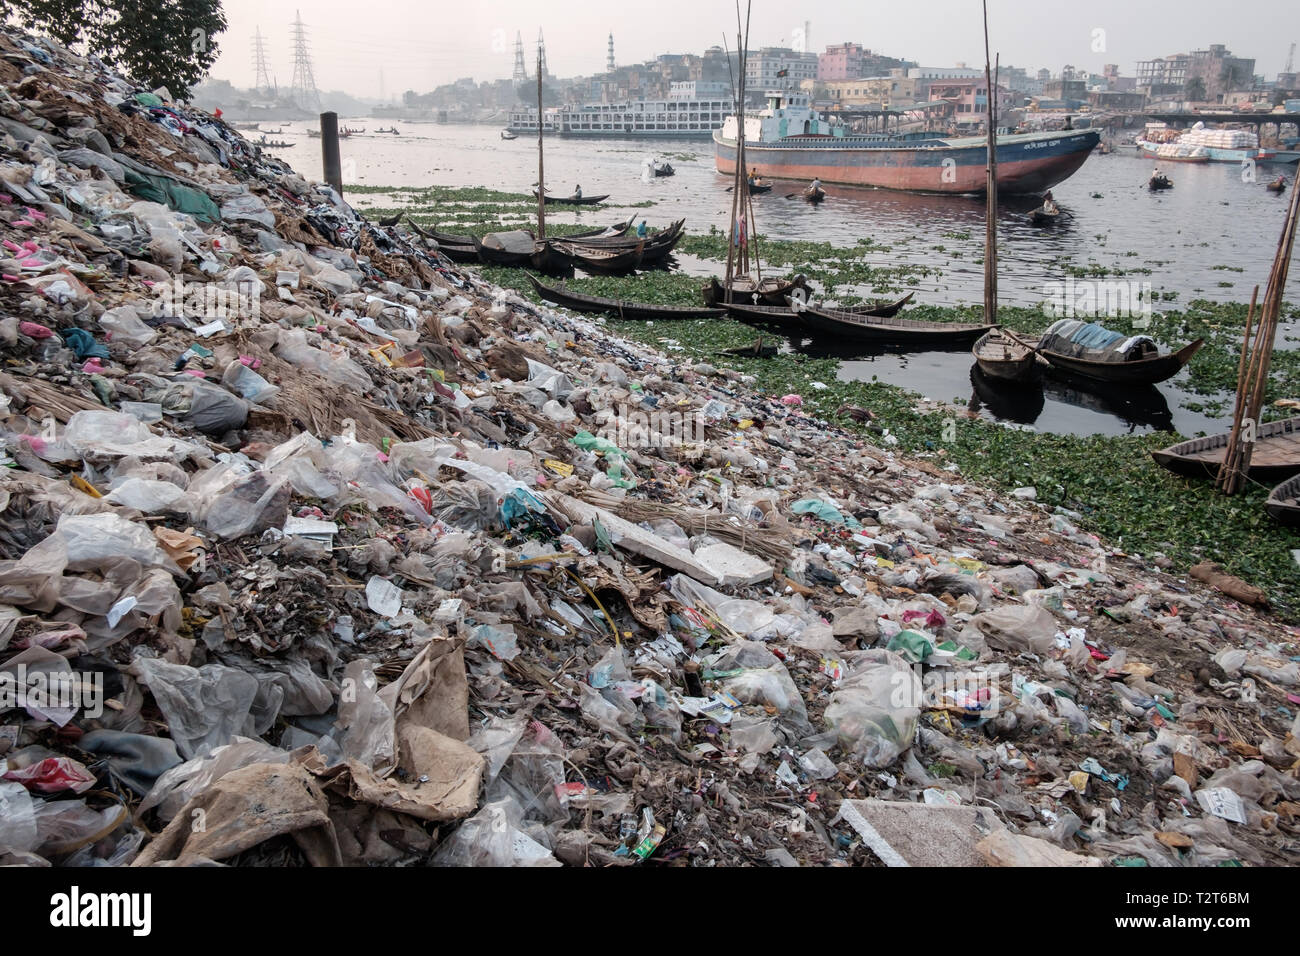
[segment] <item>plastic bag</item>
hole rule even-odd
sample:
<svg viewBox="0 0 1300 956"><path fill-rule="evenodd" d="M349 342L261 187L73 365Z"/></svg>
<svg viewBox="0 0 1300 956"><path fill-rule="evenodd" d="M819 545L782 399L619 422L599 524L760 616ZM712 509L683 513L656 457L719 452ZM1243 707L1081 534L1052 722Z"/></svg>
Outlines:
<svg viewBox="0 0 1300 956"><path fill-rule="evenodd" d="M288 761L290 756L288 752L256 740L235 736L231 743L216 748L210 753L171 767L158 776L137 810L138 816L157 806L160 820L169 821L196 795L209 787L227 773L255 763L283 763Z"/></svg>
<svg viewBox="0 0 1300 956"><path fill-rule="evenodd" d="M222 492L211 497L203 507L201 517L208 531L224 539L233 539L274 527L281 527L288 514L291 491L288 478L268 474L262 471L255 471L237 479ZM192 486L191 490L195 497L200 497Z"/></svg>
<svg viewBox="0 0 1300 956"><path fill-rule="evenodd" d="M300 328L281 332L276 352L284 360L294 365L313 370L335 383L359 393L366 393L374 387L374 383L363 369L344 354L336 355L306 344L306 332Z"/></svg>
<svg viewBox="0 0 1300 956"><path fill-rule="evenodd" d="M1011 605L978 614L971 620L985 635L989 642L1015 652L1022 653L1027 652L1042 655L1053 649L1058 625L1051 612L1039 605L1025 606Z"/></svg>
<svg viewBox="0 0 1300 956"><path fill-rule="evenodd" d="M765 669L750 669L724 682L723 689L744 703L768 704L777 708L780 713L802 729L808 726L806 710L803 699L783 664L777 663Z"/></svg>
<svg viewBox="0 0 1300 956"><path fill-rule="evenodd" d="M339 738L344 757L358 761L381 776L386 775L396 764L396 735L393 711L377 693L378 683L369 660L360 659L349 662L344 673L344 691L340 697L339 716L334 726L340 731Z"/></svg>
<svg viewBox="0 0 1300 956"><path fill-rule="evenodd" d="M136 478L128 478L114 485L104 500L151 515L168 512L187 515L193 508L193 501L185 491L171 482Z"/></svg>
<svg viewBox="0 0 1300 956"><path fill-rule="evenodd" d="M230 742L235 735L243 731L258 690L257 680L243 671L219 664L207 664L200 668L174 664L137 652L132 665L139 674L139 680L147 686L167 719L170 732L179 752L187 758L198 756Z"/></svg>
<svg viewBox="0 0 1300 956"><path fill-rule="evenodd" d="M847 751L859 756L867 767L884 767L894 762L911 744L919 719L923 697L920 679L901 657L889 651L873 650L858 654L838 689L833 693L825 712L827 724L837 731L841 746Z"/></svg>
<svg viewBox="0 0 1300 956"><path fill-rule="evenodd" d="M478 813L461 824L433 857L434 865L459 867L498 866L552 867L562 865L548 849L519 829L523 815L516 801L508 798L486 804Z"/></svg>
<svg viewBox="0 0 1300 956"><path fill-rule="evenodd" d="M43 554L47 548L62 546L66 555L68 571L102 571L106 565L125 559L133 560L145 568L173 566L147 526L126 519L114 513L109 513L61 516L53 534L30 551L24 560L38 550Z"/></svg>
<svg viewBox="0 0 1300 956"><path fill-rule="evenodd" d="M110 341L115 344L122 343L137 349L149 344L159 334L141 320L137 311L128 304L107 311L99 317L98 322L111 336Z"/></svg>

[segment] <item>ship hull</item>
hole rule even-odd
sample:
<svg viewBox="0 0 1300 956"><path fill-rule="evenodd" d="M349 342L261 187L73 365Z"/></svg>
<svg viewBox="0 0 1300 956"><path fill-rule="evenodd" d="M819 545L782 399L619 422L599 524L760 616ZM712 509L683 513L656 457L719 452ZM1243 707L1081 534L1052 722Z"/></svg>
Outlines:
<svg viewBox="0 0 1300 956"><path fill-rule="evenodd" d="M773 144L745 143L746 165L762 177L799 180L820 179L823 183L931 193L978 194L985 190L987 150L981 139L973 144L914 146L801 145L795 140ZM998 142L998 189L1004 193L1039 193L1066 179L1081 167L1101 138L1097 130L1078 130L1041 137L1013 137L1009 143ZM716 169L728 175L735 172L736 146L719 132L714 134Z"/></svg>

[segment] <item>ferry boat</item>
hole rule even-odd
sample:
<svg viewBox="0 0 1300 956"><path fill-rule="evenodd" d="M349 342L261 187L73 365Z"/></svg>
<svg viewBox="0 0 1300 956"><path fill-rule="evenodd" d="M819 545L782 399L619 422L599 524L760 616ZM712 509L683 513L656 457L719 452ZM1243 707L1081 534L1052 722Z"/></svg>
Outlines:
<svg viewBox="0 0 1300 956"><path fill-rule="evenodd" d="M767 92L768 108L744 114L746 165L760 176L796 180L820 179L824 183L935 193L978 194L986 187L987 138L983 136L947 137L937 133L888 134L856 134L810 108L807 94L788 91ZM1100 130L1082 129L997 136L998 191L1008 193L1040 193L1076 173L1100 141ZM714 134L716 169L722 173L734 173L739 120L732 114Z"/></svg>
<svg viewBox="0 0 1300 956"><path fill-rule="evenodd" d="M726 98L671 98L658 100L645 100L613 104L587 104L546 110L544 131L575 137L667 137L675 138L707 137L721 127L733 104ZM536 109L522 109L510 112L508 127L513 132L537 131Z"/></svg>

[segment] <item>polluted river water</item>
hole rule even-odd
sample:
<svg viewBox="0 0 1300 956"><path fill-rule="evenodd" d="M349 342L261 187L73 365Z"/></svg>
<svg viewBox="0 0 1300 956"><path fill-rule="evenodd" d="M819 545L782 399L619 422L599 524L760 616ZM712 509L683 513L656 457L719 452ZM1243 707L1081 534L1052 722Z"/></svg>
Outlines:
<svg viewBox="0 0 1300 956"><path fill-rule="evenodd" d="M1287 202L1263 186L1280 171L1294 176L1294 166L1177 165L1168 169L1176 188L1153 194L1145 186L1154 164L1126 146L1108 155L1094 154L1075 175L1052 190L1066 215L1052 227L1034 227L1024 213L1037 202L1029 197L1010 197L999 205L999 304L1043 310L1046 325L1051 304L1116 290L1136 316L1145 308L1184 309L1191 301L1246 302L1254 285L1265 286ZM981 197L939 196L828 186L828 200L817 207L798 200L801 183L777 181L772 192L753 197L760 252L762 237L829 243L874 270L890 270L889 288L846 285L822 291L826 297L916 292L916 304L970 305L982 302L984 203ZM903 387L935 400L963 403L978 414L1047 432L1086 435L1171 430L1190 435L1224 429L1232 395L1216 394L1212 414L1180 387L1187 373L1152 388L1119 393L1082 382L1047 379L1041 388L1011 391L980 379L968 351L901 351L788 336L784 349L838 358L841 380L875 380ZM596 212L547 207L548 222L595 224L639 214L655 227L683 217L691 234L725 229L731 207L730 179L715 171L711 140L581 140L546 136L547 188L564 196L580 184L585 195L610 194L605 208ZM345 184L369 187L483 187L526 195L537 181L536 136L501 141L497 126L395 122L365 119L347 121L353 128L397 127L399 135L362 133L341 141ZM312 122L280 127L290 147L274 151L297 168L315 173L320 167L320 141L305 135ZM717 262L678 254L675 269L700 276L718 274ZM647 179L643 168L651 156L671 162L675 176ZM1278 349L1295 348L1300 330L1293 320L1279 326ZM374 196L357 195L358 205L373 205Z"/></svg>

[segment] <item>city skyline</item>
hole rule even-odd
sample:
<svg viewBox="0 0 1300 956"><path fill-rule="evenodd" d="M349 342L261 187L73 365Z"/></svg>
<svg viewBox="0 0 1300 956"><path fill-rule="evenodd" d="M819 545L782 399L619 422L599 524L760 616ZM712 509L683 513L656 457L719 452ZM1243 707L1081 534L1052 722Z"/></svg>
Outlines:
<svg viewBox="0 0 1300 956"><path fill-rule="evenodd" d="M735 44L735 5L725 3L700 4L663 0L652 13L625 12L611 18L604 7L580 0L551 12L510 0L457 10L462 19L450 30L439 19L439 9L386 0L372 0L366 25L356 25L352 7L337 0L224 0L229 27L218 39L222 49L210 75L242 88L254 85L253 37L260 29L271 74L281 87L288 87L292 69L291 24L299 10L305 23L318 86L370 98L392 99L407 90L426 91L467 76L480 83L512 75L516 34L522 36L530 75L535 65L537 30L545 31L548 68L555 77L588 76L604 73L608 34L613 31L618 64L642 63L664 53L700 53L713 45ZM1292 39L1300 39L1300 7L1282 11L1267 22L1211 21L1212 0L1186 0L1174 25L1155 9L1138 9L1123 0L1097 0L1087 7L1050 6L1025 0L996 0L988 5L992 45L1004 64L1056 72L1065 65L1098 73L1107 62L1131 76L1138 61L1222 43L1236 54L1256 59L1256 71L1270 81L1283 68ZM984 62L978 0L934 0L927 8L932 20L949 26L940 33L917 31L915 8L875 5L846 9L842 2L812 0L795 9L771 0L754 0L749 47L799 45L805 21L810 22L806 46L814 54L837 42L857 42L877 52L933 67ZM1039 29L1045 16L1051 21L1049 34Z"/></svg>

